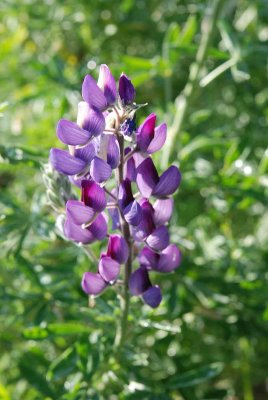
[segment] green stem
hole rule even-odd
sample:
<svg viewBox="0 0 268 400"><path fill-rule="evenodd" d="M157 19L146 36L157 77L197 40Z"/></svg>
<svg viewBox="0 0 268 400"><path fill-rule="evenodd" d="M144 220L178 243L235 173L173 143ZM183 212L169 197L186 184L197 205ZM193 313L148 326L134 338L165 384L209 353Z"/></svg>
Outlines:
<svg viewBox="0 0 268 400"><path fill-rule="evenodd" d="M188 80L181 94L175 99L176 109L173 123L169 132L168 139L166 146L166 150L163 156L163 167L166 168L177 136L181 131L184 120L189 106L195 93L195 89L199 86L199 80L200 72L203 67L206 57L209 45L214 32L220 11L225 0L214 0L212 7L208 6L206 10L206 14L202 22L202 31L201 38L194 63L190 67L190 71Z"/></svg>
<svg viewBox="0 0 268 400"><path fill-rule="evenodd" d="M132 267L132 251L133 245L131 237L130 230L129 226L122 214L120 214L121 220L121 227L123 235L128 245L129 249L129 256L127 261L125 265L124 286L123 292L123 296L121 300L122 315L118 328L115 340L115 345L120 348L124 343L126 337L128 316L130 299L129 290L128 284L131 273ZM118 168L118 183L121 184L124 178L124 137L118 135L118 138L121 158L119 167Z"/></svg>

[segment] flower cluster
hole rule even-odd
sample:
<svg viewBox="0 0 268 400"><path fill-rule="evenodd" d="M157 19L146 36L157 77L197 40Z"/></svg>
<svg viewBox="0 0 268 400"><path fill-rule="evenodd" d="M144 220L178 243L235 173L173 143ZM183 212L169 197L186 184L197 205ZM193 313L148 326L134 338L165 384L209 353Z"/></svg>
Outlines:
<svg viewBox="0 0 268 400"><path fill-rule="evenodd" d="M57 171L68 176L70 180L81 191L81 200L69 199L66 204L66 217L63 234L70 240L86 245L108 238L107 251L101 254L97 272L85 272L82 281L82 289L89 295L97 296L109 286L116 283L120 274L121 265L125 265L125 274L126 284L132 295L142 296L144 302L153 307L157 307L162 298L159 286L152 284L148 275L151 270L163 273L172 271L180 265L181 253L175 245L169 243L169 235L167 224L171 217L173 209L173 201L170 197L177 189L182 178L177 167L171 166L160 177L150 155L161 149L165 142L167 129L166 124L156 125L156 114L150 114L140 126L136 127L135 113L141 107L134 102L135 90L130 80L125 74L121 74L117 91L116 82L107 65L101 65L97 83L89 74L85 77L82 87L83 101L78 104L77 123L62 119L57 126L57 135L61 142L68 146L67 150L52 148L50 154L50 162ZM115 234L107 234L110 229L120 232Z"/></svg>

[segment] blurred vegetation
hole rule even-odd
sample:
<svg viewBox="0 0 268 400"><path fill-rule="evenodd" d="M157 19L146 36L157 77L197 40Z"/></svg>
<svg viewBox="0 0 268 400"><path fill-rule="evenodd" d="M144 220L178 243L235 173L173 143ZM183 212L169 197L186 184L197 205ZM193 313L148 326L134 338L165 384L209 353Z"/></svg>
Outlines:
<svg viewBox="0 0 268 400"><path fill-rule="evenodd" d="M197 0L125 0L121 1L87 0L2 0L0 6L0 114L0 236L1 240L0 307L0 400L60 399L64 400L101 399L267 400L267 369L268 306L267 297L268 225L267 198L268 174L267 128L268 110L267 69L268 10L266 0L205 1ZM114 326L120 314L119 303L113 290L109 290L90 308L80 286L81 275L88 269L95 269L82 250L60 237L55 229L55 216L47 201L45 186L42 179L41 166L47 160L49 148L59 144L55 136L55 126L60 117L75 119L83 76L90 72L96 77L100 63L107 63L117 77L122 70L132 78L137 88L137 103L149 102L148 107L139 112L138 119L153 111L172 128L171 161L181 166L183 182L176 198L171 230L173 240L185 254L181 268L172 275L155 275L154 280L163 287L164 301L158 310L151 310L137 299L132 299L128 342L122 354L113 354ZM205 15L216 3L219 7L214 28L181 124L173 118L187 91L185 87L206 28ZM160 171L163 167L161 154L156 160ZM99 254L98 244L91 248Z"/></svg>

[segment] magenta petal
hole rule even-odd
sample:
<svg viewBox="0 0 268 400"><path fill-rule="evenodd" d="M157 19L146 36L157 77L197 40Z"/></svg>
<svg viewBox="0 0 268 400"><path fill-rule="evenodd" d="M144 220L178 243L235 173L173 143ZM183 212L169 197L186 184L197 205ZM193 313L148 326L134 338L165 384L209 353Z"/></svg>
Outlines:
<svg viewBox="0 0 268 400"><path fill-rule="evenodd" d="M137 134L137 147L142 151L146 152L147 149L154 137L154 132L156 120L156 115L153 113L147 117L143 123L139 128Z"/></svg>
<svg viewBox="0 0 268 400"><path fill-rule="evenodd" d="M151 286L147 291L143 293L142 297L145 303L151 307L153 308L157 308L161 302L162 300L162 295L159 286L155 285L156 286Z"/></svg>
<svg viewBox="0 0 268 400"><path fill-rule="evenodd" d="M119 264L123 264L127 261L129 253L129 249L128 245L126 241L121 235L117 234L114 234L109 236L107 255L118 262Z"/></svg>
<svg viewBox="0 0 268 400"><path fill-rule="evenodd" d="M77 126L78 125L82 128L87 131L89 131L92 136L97 136L101 134L105 128L105 119L101 111L100 110L91 108L88 103L84 102L79 102L78 105Z"/></svg>
<svg viewBox="0 0 268 400"><path fill-rule="evenodd" d="M147 149L147 153L150 154L151 154L161 149L163 146L166 140L167 132L167 125L164 123L163 123L154 129L154 137L150 143Z"/></svg>
<svg viewBox="0 0 268 400"><path fill-rule="evenodd" d="M84 292L89 295L97 295L101 293L107 286L107 284L100 275L101 274L89 272L85 272L82 279L81 285Z"/></svg>
<svg viewBox="0 0 268 400"><path fill-rule="evenodd" d="M107 162L113 170L114 169L118 167L120 160L120 152L119 145L117 140L114 136L110 136L109 138L107 150Z"/></svg>
<svg viewBox="0 0 268 400"><path fill-rule="evenodd" d="M76 224L69 218L67 218L64 225L64 233L66 237L67 238L74 241L79 243L80 242L84 244L88 244L93 242L96 240L94 236L88 229L84 229L80 226Z"/></svg>
<svg viewBox="0 0 268 400"><path fill-rule="evenodd" d="M75 175L82 172L86 166L86 162L81 159L78 158L71 155L68 151L60 149L57 149L53 148L50 152L50 161L52 165L57 171L66 175Z"/></svg>
<svg viewBox="0 0 268 400"><path fill-rule="evenodd" d="M116 84L115 80L110 70L106 64L101 64L100 69L98 81L98 86L102 89L107 102L110 105L114 103L117 97Z"/></svg>
<svg viewBox="0 0 268 400"><path fill-rule="evenodd" d="M173 199L169 198L167 199L158 199L154 204L154 211L155 209L154 218L155 224L158 226L164 224L169 221L172 215L173 209L173 203L174 203Z"/></svg>
<svg viewBox="0 0 268 400"><path fill-rule="evenodd" d="M77 145L83 145L87 143L91 137L92 135L91 133L81 128L75 123L67 120L62 119L58 122L57 129L57 135L58 137L64 144L76 146Z"/></svg>
<svg viewBox="0 0 268 400"><path fill-rule="evenodd" d="M104 189L102 188L96 183L92 181L88 180L83 180L82 183L82 201L88 206L95 210L95 211L100 212L104 210L106 206L106 195Z"/></svg>
<svg viewBox="0 0 268 400"><path fill-rule="evenodd" d="M96 151L95 150L95 146L91 143L89 143L89 144L80 149L76 149L75 152L75 157L79 158L86 162L88 164L90 163L95 156Z"/></svg>
<svg viewBox="0 0 268 400"><path fill-rule="evenodd" d="M144 247L140 253L139 256L139 262L142 266L146 266L147 269L154 269L157 267L159 258L160 256L148 247Z"/></svg>
<svg viewBox="0 0 268 400"><path fill-rule="evenodd" d="M137 201L135 200L129 204L124 210L123 212L126 220L130 225L137 226L141 221L142 215L142 211L141 207Z"/></svg>
<svg viewBox="0 0 268 400"><path fill-rule="evenodd" d="M102 110L106 108L107 104L106 98L101 90L92 76L88 75L86 75L83 82L82 87L82 96L84 100L85 101L92 107Z"/></svg>
<svg viewBox="0 0 268 400"><path fill-rule="evenodd" d="M175 166L171 166L161 175L158 183L155 188L152 195L156 196L161 197L170 195L174 193L177 189L180 183L181 179L181 175L179 169Z"/></svg>
<svg viewBox="0 0 268 400"><path fill-rule="evenodd" d="M120 273L120 265L119 263L108 256L102 256L99 263L99 273L103 279L107 282L111 282L115 281L118 277Z"/></svg>
<svg viewBox="0 0 268 400"><path fill-rule="evenodd" d="M96 182L100 183L105 181L111 177L112 171L112 170L110 166L107 162L102 159L98 157L94 157L91 163L90 168L90 174L93 180Z"/></svg>
<svg viewBox="0 0 268 400"><path fill-rule="evenodd" d="M151 285L149 278L148 272L146 268L141 267L137 269L131 274L129 281L129 288L132 295L140 295L146 291Z"/></svg>
<svg viewBox="0 0 268 400"><path fill-rule="evenodd" d="M177 268L180 265L181 261L181 253L177 246L173 244L170 244L167 248L162 251L156 270L162 272L170 272Z"/></svg>
<svg viewBox="0 0 268 400"><path fill-rule="evenodd" d="M103 213L101 214L99 214L92 224L87 228L97 240L103 240L107 235L108 226L107 223L107 218L105 214Z"/></svg>
<svg viewBox="0 0 268 400"><path fill-rule="evenodd" d="M142 196L146 198L149 198L154 190L159 178L158 177L157 171L151 158L148 157L138 166L137 171L137 185Z"/></svg>
<svg viewBox="0 0 268 400"><path fill-rule="evenodd" d="M119 94L123 104L131 104L135 98L135 89L129 78L123 73L122 73L119 80Z"/></svg>
<svg viewBox="0 0 268 400"><path fill-rule="evenodd" d="M87 206L82 202L75 200L68 200L66 204L66 212L67 218L70 217L75 224L80 225L89 223L93 218L95 214L95 211L91 208Z"/></svg>
<svg viewBox="0 0 268 400"><path fill-rule="evenodd" d="M166 226L162 225L154 230L152 234L147 237L146 241L149 246L155 250L159 250L158 251L165 249L168 246L169 242L169 235L168 230Z"/></svg>

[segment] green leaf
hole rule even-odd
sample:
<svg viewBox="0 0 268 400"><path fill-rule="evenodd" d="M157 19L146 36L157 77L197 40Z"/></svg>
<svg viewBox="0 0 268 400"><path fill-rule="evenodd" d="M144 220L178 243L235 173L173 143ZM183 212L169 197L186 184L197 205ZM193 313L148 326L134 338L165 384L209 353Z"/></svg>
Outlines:
<svg viewBox="0 0 268 400"><path fill-rule="evenodd" d="M191 370L182 374L177 377L175 377L168 381L168 389L177 389L195 386L213 378L220 374L222 372L224 365L221 363L213 363L206 366Z"/></svg>

